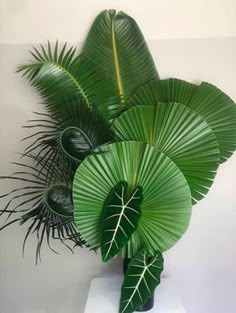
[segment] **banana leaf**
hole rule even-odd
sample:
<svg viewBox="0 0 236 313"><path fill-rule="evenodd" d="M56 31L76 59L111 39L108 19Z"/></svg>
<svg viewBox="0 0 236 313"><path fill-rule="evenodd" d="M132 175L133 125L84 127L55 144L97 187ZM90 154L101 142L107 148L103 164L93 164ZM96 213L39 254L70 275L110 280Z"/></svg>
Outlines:
<svg viewBox="0 0 236 313"><path fill-rule="evenodd" d="M87 36L82 52L91 60L104 71L105 75L114 82L117 90L117 93L120 97L120 104L121 108L127 107L127 99L135 90L138 87L152 79L158 78L158 74L155 68L155 65L144 38L136 22L129 16L122 12L117 12L114 10L105 10L98 15L93 24Z"/></svg>

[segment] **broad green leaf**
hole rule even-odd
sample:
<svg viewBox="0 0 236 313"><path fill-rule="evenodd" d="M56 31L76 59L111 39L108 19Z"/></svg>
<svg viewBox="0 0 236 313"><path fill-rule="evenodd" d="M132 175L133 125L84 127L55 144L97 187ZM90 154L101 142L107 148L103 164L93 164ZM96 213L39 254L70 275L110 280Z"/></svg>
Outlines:
<svg viewBox="0 0 236 313"><path fill-rule="evenodd" d="M193 203L203 198L208 191L213 182L219 162L219 145L213 132L205 120L199 115L184 105L179 103L158 103L152 106L136 106L125 112L114 121L113 128L115 133L119 139L128 141L132 140L145 142L154 146L159 149L172 159L185 176L189 184L192 193Z"/></svg>
<svg viewBox="0 0 236 313"><path fill-rule="evenodd" d="M152 79L158 78L158 76L155 65L147 46L144 38L136 22L129 16L122 12L117 12L114 10L106 10L98 15L93 24L86 39L83 52L87 57L95 62L115 84L121 101L121 107L126 105L127 98L133 93L136 88Z"/></svg>
<svg viewBox="0 0 236 313"><path fill-rule="evenodd" d="M199 86L177 79L168 79L166 80L155 80L138 89L130 100L130 105L154 105L158 102L177 102L182 103L200 115L205 119L213 131L219 143L220 157L220 162L222 163L228 159L236 149L236 106L233 100L218 88L206 82L202 82Z"/></svg>
<svg viewBox="0 0 236 313"><path fill-rule="evenodd" d="M105 203L102 216L101 241L101 249L103 261L105 262L118 254L122 248L126 245L134 231L137 229L138 224L141 214L140 206L142 201L142 188L136 187L132 193L128 194L128 184L124 182L120 182L112 189Z"/></svg>
<svg viewBox="0 0 236 313"><path fill-rule="evenodd" d="M41 45L41 50L34 48L34 52L30 52L33 55L34 61L18 67L18 72L22 72L30 81L33 86L39 91L49 112L71 117L74 113L74 105L81 105L81 101L87 107L91 109L95 106L99 110L106 120L111 120L116 113L119 106L119 99L116 93L116 86L102 74L91 60L89 60L84 56L75 56L76 49L72 47L67 51L65 44L59 52L57 44L53 52L50 43L46 49Z"/></svg>
<svg viewBox="0 0 236 313"><path fill-rule="evenodd" d="M122 287L120 303L119 313L132 313L141 306L145 304L149 298L153 295L155 289L160 283L161 277L161 273L163 270L163 258L162 254L158 252L152 257L149 256L145 250L143 250L136 255L131 261L129 265L128 270L125 275L124 281Z"/></svg>
<svg viewBox="0 0 236 313"><path fill-rule="evenodd" d="M121 142L99 147L96 154L88 156L80 165L74 177L73 190L73 200L75 208L74 215L75 222L83 237L93 248L98 247L100 243L101 217L104 203L113 187L120 182L124 181L128 183L128 192L132 192L137 186L143 187L143 200L141 206L141 217L139 221L137 230L134 232L129 241L127 247L123 249L123 254L128 253L128 257L134 256L141 248L146 247L152 254L156 251L164 251L170 248L179 240L186 230L188 226L191 214L191 193L187 181L182 173L172 160L157 149L149 145L138 142Z"/></svg>

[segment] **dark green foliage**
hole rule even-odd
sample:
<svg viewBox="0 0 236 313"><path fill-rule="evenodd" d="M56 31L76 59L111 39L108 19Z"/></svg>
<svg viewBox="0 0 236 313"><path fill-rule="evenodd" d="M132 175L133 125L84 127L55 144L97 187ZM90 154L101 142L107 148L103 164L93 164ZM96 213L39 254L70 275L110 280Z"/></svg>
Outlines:
<svg viewBox="0 0 236 313"><path fill-rule="evenodd" d="M119 313L132 313L141 306L145 304L149 298L153 295L155 289L159 284L161 279L160 276L163 269L163 258L162 254L158 251L154 256L150 257L145 250L140 251L131 261L126 272L122 288Z"/></svg>
<svg viewBox="0 0 236 313"><path fill-rule="evenodd" d="M49 168L48 174L53 175L56 170L60 170L61 165L68 168L74 172L77 168L81 161L97 147L101 145L112 141L112 134L109 126L102 117L95 109L91 111L85 107L82 103L72 103L70 107L74 109L70 111L70 118L62 115L41 114L37 113L37 119L29 121L30 125L24 127L37 130L32 134L23 139L31 142L25 150L25 154L35 153L36 163L41 163L42 158Z"/></svg>
<svg viewBox="0 0 236 313"><path fill-rule="evenodd" d="M34 156L28 156L26 163L15 163L20 170L9 176L1 176L0 178L4 180L13 180L15 184L20 183L20 187L16 187L8 193L0 196L7 201L5 205L1 210L1 214L7 214L7 218L5 223L0 229L1 230L14 223L19 223L20 225L27 224L28 228L23 245L23 252L27 240L30 234L36 233L38 241L36 252L36 261L41 260L40 251L42 245L45 240L48 244L49 248L55 252L51 247L50 238L59 240L72 251L66 240L78 246L86 246L85 242L81 237L76 228L73 219L73 209L71 185L73 175L68 169L63 168L59 171L53 173L53 175L47 175L50 170L50 163L46 162L42 159L41 164L42 168L35 166L35 160ZM34 162L30 165L30 160ZM14 214L14 219L12 218Z"/></svg>
<svg viewBox="0 0 236 313"><path fill-rule="evenodd" d="M66 154L72 158L79 160L84 158L84 155L88 154L94 147L93 143L91 142L89 138L82 130L82 129L75 127L71 127L67 128L62 132L61 137L61 145L63 148Z"/></svg>
<svg viewBox="0 0 236 313"><path fill-rule="evenodd" d="M64 185L55 185L50 188L47 192L46 200L48 206L55 214L69 217L73 218L73 205L72 194L71 189Z"/></svg>

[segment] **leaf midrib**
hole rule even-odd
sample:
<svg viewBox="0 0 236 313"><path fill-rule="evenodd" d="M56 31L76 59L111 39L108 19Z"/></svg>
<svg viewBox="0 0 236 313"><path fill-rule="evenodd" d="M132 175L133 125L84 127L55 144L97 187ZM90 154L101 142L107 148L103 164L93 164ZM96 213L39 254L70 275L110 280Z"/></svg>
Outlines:
<svg viewBox="0 0 236 313"><path fill-rule="evenodd" d="M104 259L106 260L108 256L113 245L113 243L115 240L117 232L120 226L121 220L124 214L125 208L126 210L126 205L124 203L123 196L124 190L122 186L122 196L121 198L119 197L122 203L122 208L117 224L113 234L113 236L111 240L109 248L106 255Z"/></svg>
<svg viewBox="0 0 236 313"><path fill-rule="evenodd" d="M146 271L152 266L156 259L155 257L154 259L148 266L146 263L145 258L145 254L144 256L144 269L136 286L135 287L133 292L132 295L131 295L129 300L124 308L121 313L124 313L127 308L128 307L131 302L132 304L132 300L139 287L142 280L145 275Z"/></svg>
<svg viewBox="0 0 236 313"><path fill-rule="evenodd" d="M124 187L122 187L122 196L120 197L122 209L118 219L117 224L112 237L109 248L106 255L104 259L106 260L109 254L114 242L115 242L116 235L121 223L122 218L125 216L125 211L127 207L132 200L135 196L137 192L137 188L132 195L126 203L124 203Z"/></svg>
<svg viewBox="0 0 236 313"><path fill-rule="evenodd" d="M119 60L118 52L116 43L115 26L115 18L113 18L112 21L112 47L114 59L114 64L116 76L117 86L121 102L121 106L124 106L125 103L124 92L123 84L121 76Z"/></svg>
<svg viewBox="0 0 236 313"><path fill-rule="evenodd" d="M51 60L52 61L49 61L41 64L43 65L43 66L47 64L56 66L57 67L63 71L66 75L70 77L70 78L74 83L79 90L79 92L85 100L86 103L89 109L91 107L90 103L85 91L84 91L82 87L79 83L77 79L69 72L69 70L64 67L60 64L56 62Z"/></svg>

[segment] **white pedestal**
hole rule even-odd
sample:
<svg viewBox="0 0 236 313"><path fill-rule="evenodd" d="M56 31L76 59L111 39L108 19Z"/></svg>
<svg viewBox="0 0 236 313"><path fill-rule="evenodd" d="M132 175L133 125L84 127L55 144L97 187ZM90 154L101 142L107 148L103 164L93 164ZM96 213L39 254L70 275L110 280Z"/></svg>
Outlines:
<svg viewBox="0 0 236 313"><path fill-rule="evenodd" d="M84 313L118 313L119 311L120 290L122 283L123 277L109 277L105 278L96 278L92 280L86 306ZM155 304L153 309L147 312L150 313L186 313L177 292L173 286L172 282L167 279L162 279L160 286L157 287L155 294Z"/></svg>

